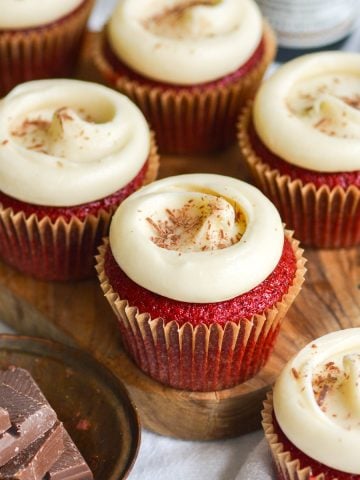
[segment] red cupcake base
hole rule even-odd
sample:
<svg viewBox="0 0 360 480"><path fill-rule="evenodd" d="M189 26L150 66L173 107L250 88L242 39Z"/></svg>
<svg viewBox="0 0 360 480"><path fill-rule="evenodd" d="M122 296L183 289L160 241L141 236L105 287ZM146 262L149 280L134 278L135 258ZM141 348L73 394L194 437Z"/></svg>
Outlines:
<svg viewBox="0 0 360 480"><path fill-rule="evenodd" d="M239 143L244 158L251 170L257 185L277 207L283 221L287 226L295 231L295 235L304 245L325 248L353 247L360 244L360 172L321 174L287 164L280 158L268 151L256 138L251 123L251 104L242 113L239 124Z"/></svg>
<svg viewBox="0 0 360 480"><path fill-rule="evenodd" d="M273 410L272 393L269 393L264 404L264 408L262 412L263 421L262 422L266 437L269 443L277 474L278 480L360 480L360 475L345 473L327 466L309 457L290 442L281 429L277 421Z"/></svg>
<svg viewBox="0 0 360 480"><path fill-rule="evenodd" d="M60 19L47 25L27 29L5 30L0 30L0 96L4 96L15 86L26 81L45 78L67 77L73 73L80 50L83 35L94 1L90 0L84 0L77 9Z"/></svg>
<svg viewBox="0 0 360 480"><path fill-rule="evenodd" d="M222 149L234 142L236 138L236 119L241 109L249 98L253 97L262 79L265 70L274 58L276 47L275 37L269 26L265 23L263 39L254 54L244 66L234 73L216 81L188 87L166 84L150 80L132 71L116 58L107 44L105 31L95 44L94 57L95 64L102 77L109 85L131 98L140 108L156 133L160 152L176 154L200 154L212 152Z"/></svg>
<svg viewBox="0 0 360 480"><path fill-rule="evenodd" d="M232 387L255 375L265 363L273 347L282 321L288 309L300 290L304 277L305 270L304 265L305 261L296 241L289 236L294 271L286 290L278 301L254 314L244 318L237 316L228 318L221 324L214 320L202 323L194 312L194 323L185 317L180 321L170 317L165 319L160 316L161 300L154 316L149 314L148 309L141 310L118 292L117 287L121 288L118 279L119 269L107 268L111 257L107 257L108 247L107 240L100 250L100 254L97 258L97 269L102 288L118 319L124 345L130 356L141 370L156 380L174 388L195 391L214 391ZM199 305L200 310L204 307Z"/></svg>
<svg viewBox="0 0 360 480"><path fill-rule="evenodd" d="M0 256L8 264L20 271L41 280L53 280L60 281L84 279L95 275L95 263L94 258L97 247L101 242L102 238L107 235L112 215L122 200L143 185L152 181L156 178L158 167L158 158L155 143L152 139L151 153L148 160L142 169L130 183L113 194L100 200L73 207L52 207L35 205L22 202L8 196L0 191Z"/></svg>

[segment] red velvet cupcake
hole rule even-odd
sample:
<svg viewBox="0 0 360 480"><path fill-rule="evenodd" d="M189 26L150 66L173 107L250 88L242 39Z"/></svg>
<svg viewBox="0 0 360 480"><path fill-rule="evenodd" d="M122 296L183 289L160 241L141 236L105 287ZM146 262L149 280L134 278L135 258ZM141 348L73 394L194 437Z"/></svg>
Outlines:
<svg viewBox="0 0 360 480"><path fill-rule="evenodd" d="M359 419L358 385L360 349L360 328L352 328L331 333L315 340L300 351L286 366L274 386L274 392L269 394L262 413L265 435L270 447L279 480L360 480L360 464L359 457L355 447L360 436Z"/></svg>
<svg viewBox="0 0 360 480"><path fill-rule="evenodd" d="M210 174L194 174L167 178L156 182L132 195L122 203L112 220L109 240L101 247L97 267L102 288L119 321L125 348L138 366L151 377L169 386L195 391L211 391L232 387L255 375L265 363L272 349L282 320L301 287L305 271L302 252L289 232L285 233L276 209L257 189L236 179Z"/></svg>
<svg viewBox="0 0 360 480"><path fill-rule="evenodd" d="M156 132L160 150L169 153L201 153L221 149L234 141L236 118L241 108L255 93L266 68L271 62L275 53L275 38L269 27L264 24L259 10L253 0L226 0L216 1L212 0L188 2L178 0L170 7L164 2L155 4L148 0L126 0L119 3L103 35L99 38L94 55L96 65L103 78L113 87L124 93L137 103Z"/></svg>
<svg viewBox="0 0 360 480"><path fill-rule="evenodd" d="M320 247L348 247L360 244L360 138L359 134L360 110L360 55L342 52L326 52L301 57L281 67L259 90L254 103L245 109L240 120L239 141L243 156L250 167L258 185L277 207L284 221L305 245Z"/></svg>
<svg viewBox="0 0 360 480"><path fill-rule="evenodd" d="M49 0L28 0L24 1L8 0L1 5L0 28L0 96L6 95L17 84L30 80L45 78L70 76L73 72L80 48L83 33L93 4L93 0L63 0L59 1Z"/></svg>
<svg viewBox="0 0 360 480"><path fill-rule="evenodd" d="M156 177L158 161L155 145L145 120L140 111L124 96L100 85L72 80L40 80L19 85L0 103L0 256L4 261L22 272L43 280L63 280L86 278L94 273L94 253L103 236L107 234L112 214L125 197Z"/></svg>

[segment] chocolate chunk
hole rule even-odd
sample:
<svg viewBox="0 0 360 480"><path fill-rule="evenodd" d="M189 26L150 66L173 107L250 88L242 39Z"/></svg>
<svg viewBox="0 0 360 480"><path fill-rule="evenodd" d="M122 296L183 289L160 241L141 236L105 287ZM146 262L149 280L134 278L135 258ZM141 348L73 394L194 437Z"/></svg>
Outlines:
<svg viewBox="0 0 360 480"><path fill-rule="evenodd" d="M63 427L64 447L64 451L58 460L49 470L46 476L46 480L93 480L93 476L84 459L69 435ZM34 381L29 372L23 369L11 366L8 370L0 372L0 383L5 383L11 386L20 393L29 397L38 402L48 404L47 400L36 383Z"/></svg>
<svg viewBox="0 0 360 480"><path fill-rule="evenodd" d="M25 395L34 399L39 402L48 404L48 402L44 395L28 371L24 369L12 366L6 370L0 371L0 384L5 384L10 386L20 394Z"/></svg>
<svg viewBox="0 0 360 480"><path fill-rule="evenodd" d="M50 469L45 479L48 480L93 480L93 475L87 464L72 440L68 433L64 429L64 442L65 450L58 460Z"/></svg>
<svg viewBox="0 0 360 480"><path fill-rule="evenodd" d="M12 459L5 465L0 468L0 478L3 480L41 480L49 469L60 457L64 450L64 445L63 434L64 430L61 422L57 422L54 426L43 435Z"/></svg>
<svg viewBox="0 0 360 480"><path fill-rule="evenodd" d="M37 401L32 398L20 394L9 385L2 384L0 387L0 404L2 408L6 409L9 414L12 427L0 436L0 466L5 464L22 450L27 447L51 428L57 420L57 416L49 405Z"/></svg>
<svg viewBox="0 0 360 480"><path fill-rule="evenodd" d="M11 426L10 418L8 413L5 409L0 407L0 435L7 431Z"/></svg>

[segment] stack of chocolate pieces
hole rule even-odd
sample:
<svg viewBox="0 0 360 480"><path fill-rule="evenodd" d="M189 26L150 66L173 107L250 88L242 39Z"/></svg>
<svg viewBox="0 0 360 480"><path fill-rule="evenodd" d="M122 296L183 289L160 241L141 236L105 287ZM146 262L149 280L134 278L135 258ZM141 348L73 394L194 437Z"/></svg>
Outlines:
<svg viewBox="0 0 360 480"><path fill-rule="evenodd" d="M67 432L29 372L23 369L12 367L5 371L0 371L0 480L93 480L93 476L88 466Z"/></svg>

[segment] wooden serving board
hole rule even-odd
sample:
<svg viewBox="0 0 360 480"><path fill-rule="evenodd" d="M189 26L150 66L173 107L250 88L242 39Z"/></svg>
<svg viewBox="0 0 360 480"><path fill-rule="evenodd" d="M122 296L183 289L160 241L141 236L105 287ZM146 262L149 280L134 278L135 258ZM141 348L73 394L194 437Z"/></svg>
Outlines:
<svg viewBox="0 0 360 480"><path fill-rule="evenodd" d="M201 393L181 391L166 387L152 380L140 372L123 352L115 316L105 300L96 279L68 284L39 282L16 272L0 263L0 318L20 333L43 336L87 349L125 383L138 409L144 426L160 434L189 439L214 439L238 435L259 427L261 405L266 391L271 385L286 361L310 340L333 330L360 325L360 249L345 250L306 251L308 270L304 287L291 308L283 325L275 349L266 366L256 377L234 388L217 392ZM247 179L247 175L241 165L238 149L235 147L221 155L204 158L185 158L163 157L159 176L195 172L215 172Z"/></svg>
<svg viewBox="0 0 360 480"><path fill-rule="evenodd" d="M144 426L160 434L187 439L213 439L234 436L260 427L260 410L266 391L271 385L286 361L310 340L333 330L360 325L360 249L346 250L306 251L308 271L303 289L291 308L283 325L274 351L264 369L254 378L234 388L217 392L199 393L181 391L166 387L150 379L138 370L122 350L116 319L102 295L97 279L69 284L39 282L23 275L0 263L0 318L20 333L47 337L72 345L77 345L89 351L102 362L125 383L138 409ZM203 158L162 157L159 177L186 173L198 172L217 173L248 179L248 174L241 164L239 150L235 146L222 154ZM82 78L99 80L87 61L91 56L85 50L84 61L80 74ZM88 48L94 37L90 36L87 43Z"/></svg>

